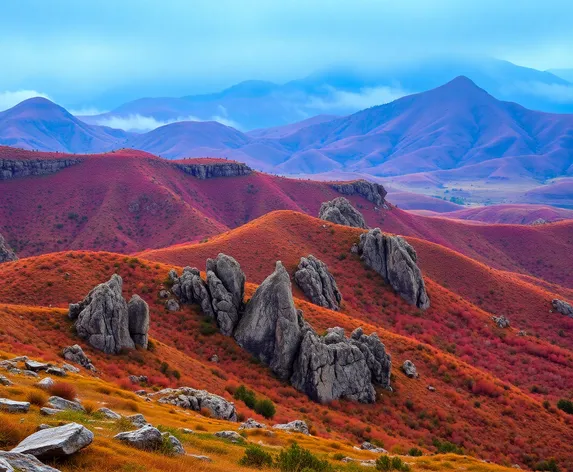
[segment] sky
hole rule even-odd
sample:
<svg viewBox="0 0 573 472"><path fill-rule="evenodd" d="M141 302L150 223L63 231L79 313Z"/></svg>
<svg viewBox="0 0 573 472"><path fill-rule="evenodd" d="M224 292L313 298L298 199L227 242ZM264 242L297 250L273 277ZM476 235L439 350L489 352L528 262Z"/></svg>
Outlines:
<svg viewBox="0 0 573 472"><path fill-rule="evenodd" d="M573 1L567 0L183 0L7 0L0 6L0 109L20 98L33 94L46 96L78 111L94 112L96 108L111 108L127 100L143 96L176 96L215 91L246 79L262 79L282 83L334 65L373 68L440 55L466 56L475 55L494 57L537 69L573 69Z"/></svg>

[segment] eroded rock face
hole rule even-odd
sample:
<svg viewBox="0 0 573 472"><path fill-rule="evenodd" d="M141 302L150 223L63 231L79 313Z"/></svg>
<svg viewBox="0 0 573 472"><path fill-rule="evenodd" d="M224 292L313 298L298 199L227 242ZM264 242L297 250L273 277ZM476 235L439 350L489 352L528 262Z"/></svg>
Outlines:
<svg viewBox="0 0 573 472"><path fill-rule="evenodd" d="M291 382L294 387L304 392L312 399L322 403L341 398L367 403L375 402L376 394L371 379L371 374L364 355L360 349L346 338L342 328L330 328L323 339L310 329L306 330L294 366Z"/></svg>
<svg viewBox="0 0 573 472"><path fill-rule="evenodd" d="M0 233L0 263L7 262L9 262L17 260L18 258L14 252L8 245L3 236Z"/></svg>
<svg viewBox="0 0 573 472"><path fill-rule="evenodd" d="M184 387L177 389L164 389L153 395L159 397L159 403L170 404L196 411L200 411L204 408L208 409L213 417L229 421L237 421L237 416L234 404L219 396L203 390L199 390L188 387Z"/></svg>
<svg viewBox="0 0 573 472"><path fill-rule="evenodd" d="M294 276L295 281L308 298L314 303L320 306L335 310L339 309L340 304L342 297L335 280L324 263L310 254L308 257L302 257Z"/></svg>
<svg viewBox="0 0 573 472"><path fill-rule="evenodd" d="M148 345L148 334L150 322L149 309L148 305L142 298L137 295L133 295L128 304L129 333L135 345L144 349L147 349Z"/></svg>
<svg viewBox="0 0 573 472"><path fill-rule="evenodd" d="M82 302L69 305L69 317L76 322L75 326L78 335L86 340L95 348L109 354L117 354L123 349L134 349L136 345L146 349L148 341L149 317L149 309L146 302L136 295L131 298L129 305L122 296L122 278L115 273L109 281L95 287Z"/></svg>
<svg viewBox="0 0 573 472"><path fill-rule="evenodd" d="M200 305L202 310L205 315L214 318L215 316L213 311L211 297L206 284L203 280L198 269L189 267L185 267L181 276L178 277L174 270L170 271L169 276L174 283L172 287L172 291L179 299L183 303L192 304L196 303Z"/></svg>
<svg viewBox="0 0 573 472"><path fill-rule="evenodd" d="M86 447L92 443L94 437L93 433L83 426L76 423L70 423L62 426L41 430L33 434L25 439L12 450L12 452L26 454L30 454L41 459L49 459L58 457L69 456Z"/></svg>
<svg viewBox="0 0 573 472"><path fill-rule="evenodd" d="M71 159L27 159L23 160L9 159L0 159L0 181L23 177L41 175L48 175L81 162L81 159Z"/></svg>
<svg viewBox="0 0 573 472"><path fill-rule="evenodd" d="M224 254L220 253L216 259L208 259L206 264L207 274L207 283L212 300L212 305L217 323L222 334L231 336L239 320L239 316L243 307L245 276L238 262L233 258Z"/></svg>
<svg viewBox="0 0 573 472"><path fill-rule="evenodd" d="M383 186L379 184L366 181L367 180L356 180L358 181L333 183L330 186L337 191L345 195L359 195L378 206L382 206L385 202L385 199L387 192Z"/></svg>
<svg viewBox="0 0 573 472"><path fill-rule="evenodd" d="M339 197L333 200L322 204L319 213L319 218L337 224L366 229L367 227L366 223L362 214L352 206L352 205L345 197Z"/></svg>
<svg viewBox="0 0 573 472"><path fill-rule="evenodd" d="M560 313L566 316L571 317L573 318L573 308L570 304L563 300L555 299L553 300L552 301L552 305L555 310Z"/></svg>
<svg viewBox="0 0 573 472"><path fill-rule="evenodd" d="M276 265L275 271L262 282L247 305L246 309L235 331L234 336L239 345L257 357L271 368L274 373L281 379L288 379L292 372L292 367L300 346L303 323L302 316L295 308L292 293L291 281L288 273L280 261Z"/></svg>
<svg viewBox="0 0 573 472"><path fill-rule="evenodd" d="M252 173L252 169L245 164L237 162L221 162L217 163L205 164L191 163L187 164L181 163L176 164L177 167L186 173L202 180L220 177L232 177L248 175Z"/></svg>
<svg viewBox="0 0 573 472"><path fill-rule="evenodd" d="M429 308L430 304L422 274L417 264L417 256L415 250L402 237L385 234L378 228L366 232L360 236L359 251L362 260L371 268L381 275L388 284L409 303L423 309Z"/></svg>
<svg viewBox="0 0 573 472"><path fill-rule="evenodd" d="M96 370L91 361L85 354L82 348L76 343L75 345L64 348L62 353L64 358L69 361L80 365L86 369L93 371Z"/></svg>
<svg viewBox="0 0 573 472"><path fill-rule="evenodd" d="M350 343L359 348L363 354L371 374L371 379L373 383L387 389L390 389L391 356L387 353L384 345L379 338L377 333L372 333L369 335L365 335L362 328L357 328L352 333L350 337Z"/></svg>

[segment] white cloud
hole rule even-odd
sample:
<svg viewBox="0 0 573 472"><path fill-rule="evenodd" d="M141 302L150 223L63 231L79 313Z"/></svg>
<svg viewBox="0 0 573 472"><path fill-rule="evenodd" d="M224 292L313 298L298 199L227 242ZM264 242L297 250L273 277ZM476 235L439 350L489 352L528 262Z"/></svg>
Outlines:
<svg viewBox="0 0 573 472"><path fill-rule="evenodd" d="M105 113L106 113L106 111L97 109L98 108L92 107L86 107L84 108L76 109L72 109L68 110L71 114L77 117L86 116L92 116L99 115Z"/></svg>
<svg viewBox="0 0 573 472"><path fill-rule="evenodd" d="M573 85L555 84L549 84L541 82L522 82L515 84L517 90L548 99L555 103L564 104L568 104L573 103Z"/></svg>
<svg viewBox="0 0 573 472"><path fill-rule="evenodd" d="M187 121L195 121L199 122L206 121L216 121L227 126L231 126L239 129L240 125L236 122L226 116L222 116L216 115L204 120L194 116L179 117L174 119L164 120L158 120L151 116L146 116L138 114L133 114L126 116L108 116L97 119L96 124L113 128L126 130L127 131L144 132L152 130L162 126L178 122Z"/></svg>
<svg viewBox="0 0 573 472"><path fill-rule="evenodd" d="M404 96L410 93L400 88L384 86L369 88L364 88L357 92L351 92L335 89L331 89L328 98L318 97L311 97L307 107L325 111L331 111L348 112L360 110L374 106L388 103Z"/></svg>
<svg viewBox="0 0 573 472"><path fill-rule="evenodd" d="M37 97L41 97L49 99L49 96L43 93L32 90L21 90L17 91L10 91L0 92L0 112L8 109L27 99Z"/></svg>

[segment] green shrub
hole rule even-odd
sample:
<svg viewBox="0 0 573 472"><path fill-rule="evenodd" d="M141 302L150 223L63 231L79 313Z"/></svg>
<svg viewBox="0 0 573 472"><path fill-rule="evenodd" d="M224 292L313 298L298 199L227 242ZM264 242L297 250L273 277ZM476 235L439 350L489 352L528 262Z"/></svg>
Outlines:
<svg viewBox="0 0 573 472"><path fill-rule="evenodd" d="M387 455L383 455L378 458L376 462L376 470L383 471L393 471L393 470L405 472L411 471L409 465L403 462L399 457L395 457L391 458Z"/></svg>
<svg viewBox="0 0 573 472"><path fill-rule="evenodd" d="M280 453L276 460L276 467L282 472L302 472L307 469L313 472L328 472L332 471L332 467L326 460L322 460L317 457L308 450L301 447L296 443L294 443L287 449L283 449Z"/></svg>
<svg viewBox="0 0 573 472"><path fill-rule="evenodd" d="M249 467L258 468L268 467L272 466L273 462L272 456L257 445L249 445L246 449L243 457L239 461L240 465Z"/></svg>
<svg viewBox="0 0 573 472"><path fill-rule="evenodd" d="M240 385L236 390L234 396L235 399L243 401L247 407L251 409L255 409L256 400L256 396L254 391L249 389L243 385Z"/></svg>
<svg viewBox="0 0 573 472"><path fill-rule="evenodd" d="M538 471L559 472L560 472L560 469L557 464L555 460L556 459L550 459L548 460L539 462L539 463L535 465L534 470Z"/></svg>
<svg viewBox="0 0 573 472"><path fill-rule="evenodd" d="M276 411L275 405L271 400L267 399L263 399L256 401L254 410L265 418L270 419L275 415Z"/></svg>
<svg viewBox="0 0 573 472"><path fill-rule="evenodd" d="M423 455L423 451L417 448L413 447L408 452L408 454L409 456L418 457Z"/></svg>
<svg viewBox="0 0 573 472"><path fill-rule="evenodd" d="M437 453L444 454L451 453L456 454L463 455L463 449L453 443L446 441L439 441L438 439L434 439L433 444L437 449Z"/></svg>
<svg viewBox="0 0 573 472"><path fill-rule="evenodd" d="M564 399L560 399L557 404L557 408L569 414L573 414L573 402L570 400Z"/></svg>

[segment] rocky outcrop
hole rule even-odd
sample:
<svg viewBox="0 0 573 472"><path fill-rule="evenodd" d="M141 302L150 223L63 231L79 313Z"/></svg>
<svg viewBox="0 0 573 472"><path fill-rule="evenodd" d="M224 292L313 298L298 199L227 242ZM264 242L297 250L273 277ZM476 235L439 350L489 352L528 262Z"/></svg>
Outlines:
<svg viewBox="0 0 573 472"><path fill-rule="evenodd" d="M2 235L0 233L0 263L9 262L13 261L18 260L18 258L14 252L9 246Z"/></svg>
<svg viewBox="0 0 573 472"><path fill-rule="evenodd" d="M338 311L342 297L335 280L325 264L320 260L311 255L302 258L294 275L294 280L308 298L314 303L320 306Z"/></svg>
<svg viewBox="0 0 573 472"><path fill-rule="evenodd" d="M222 334L227 336L231 336L239 320L239 315L243 308L245 276L238 262L233 258L224 254L220 253L216 259L208 259L206 265L207 283L212 300L212 305L217 323Z"/></svg>
<svg viewBox="0 0 573 472"><path fill-rule="evenodd" d="M26 438L11 451L24 454L30 454L40 459L49 459L68 456L73 454L93 443L94 434L83 426L76 423L70 423L62 426L41 430Z"/></svg>
<svg viewBox="0 0 573 472"><path fill-rule="evenodd" d="M128 432L123 432L116 435L114 439L118 440L138 449L145 450L157 450L163 445L163 437L160 431L151 425L146 425L137 430Z"/></svg>
<svg viewBox="0 0 573 472"><path fill-rule="evenodd" d="M136 345L147 348L147 331L149 327L149 310L145 301L137 296L131 299L129 307L122 295L122 278L115 273L109 281L95 287L82 302L69 305L69 316L72 320L76 320L75 326L77 334L82 338L87 340L93 347L108 354L116 354L125 349L134 349Z"/></svg>
<svg viewBox="0 0 573 472"><path fill-rule="evenodd" d="M379 184L370 182L363 180L356 180L358 181L330 183L331 188L342 194L351 196L354 195L359 195L378 206L382 206L385 202L385 199L387 192L383 186Z"/></svg>
<svg viewBox="0 0 573 472"><path fill-rule="evenodd" d="M204 314L212 318L215 317L212 306L211 297L206 284L203 280L198 269L189 267L185 267L181 276L177 276L177 273L173 270L170 271L169 276L173 283L172 292L179 298L180 302L190 304L199 304Z"/></svg>
<svg viewBox="0 0 573 472"><path fill-rule="evenodd" d="M355 209L347 199L343 197L339 197L331 201L325 202L321 205L318 218L324 220L337 224L366 229L367 226L363 216L359 211Z"/></svg>
<svg viewBox="0 0 573 472"><path fill-rule="evenodd" d="M96 370L91 361L85 354L82 348L78 344L74 344L76 345L65 347L62 352L63 357L68 361L75 363L80 365L86 369L92 371Z"/></svg>
<svg viewBox="0 0 573 472"><path fill-rule="evenodd" d="M8 469L9 472L15 471L26 472L60 472L59 470L43 464L35 457L29 454L24 454L11 451L0 451L0 458L9 464L12 469Z"/></svg>
<svg viewBox="0 0 573 472"><path fill-rule="evenodd" d="M210 411L212 417L219 419L230 421L237 421L237 416L234 404L217 395L208 392L204 390L199 390L188 387L184 387L177 389L163 389L153 395L159 397L158 403L175 405L181 408L199 411L206 409Z"/></svg>
<svg viewBox="0 0 573 472"><path fill-rule="evenodd" d="M81 162L81 159L76 159L64 158L62 159L38 159L22 160L0 159L0 181L31 176L38 176L51 174Z"/></svg>
<svg viewBox="0 0 573 472"><path fill-rule="evenodd" d="M492 316L492 319L496 325L500 328L508 328L510 327L510 323L509 319L502 315L503 316L496 317L498 316Z"/></svg>
<svg viewBox="0 0 573 472"><path fill-rule="evenodd" d="M285 424L277 424L273 425L273 429L276 429L284 431L301 433L302 434L309 435L310 433L308 426L305 421L301 420L295 420Z"/></svg>
<svg viewBox="0 0 573 472"><path fill-rule="evenodd" d="M355 330L349 339L345 335L344 328L329 328L325 337L318 336L313 330L309 329L305 333L297 359L294 366L291 382L296 388L304 392L316 401L324 403L340 398L344 398L365 403L375 402L376 397L373 382L386 388L390 388L390 375L391 361L377 335L365 336L361 329Z"/></svg>
<svg viewBox="0 0 573 472"><path fill-rule="evenodd" d="M566 316L571 317L573 318L573 307L567 302L563 300L555 299L553 300L552 301L552 305L555 310L560 313Z"/></svg>
<svg viewBox="0 0 573 472"><path fill-rule="evenodd" d="M287 379L291 376L293 363L298 352L302 339L301 335L303 326L302 314L296 310L292 296L292 290L290 278L288 273L280 261L276 265L275 271L262 282L247 305L235 331L234 336L239 345L251 353L270 367L273 372L281 379Z"/></svg>
<svg viewBox="0 0 573 472"><path fill-rule="evenodd" d="M128 304L129 333L136 347L147 349L148 345L148 334L150 322L149 308L147 303L139 296L134 293Z"/></svg>
<svg viewBox="0 0 573 472"><path fill-rule="evenodd" d="M177 168L190 175L202 180L220 177L232 177L249 175L254 171L244 163L232 162L216 162L201 164L203 163L191 163L187 164L183 163L179 163L175 164Z"/></svg>
<svg viewBox="0 0 573 472"><path fill-rule="evenodd" d="M241 424L238 429L240 430L261 429L265 429L267 428L266 424L263 424L258 422L252 418L250 418L245 422L241 423Z"/></svg>
<svg viewBox="0 0 573 472"><path fill-rule="evenodd" d="M409 303L423 309L429 308L430 304L421 271L417 264L417 256L415 250L401 236L392 236L384 233L377 228L361 234L358 250L362 260L371 268L381 275L392 288Z"/></svg>

